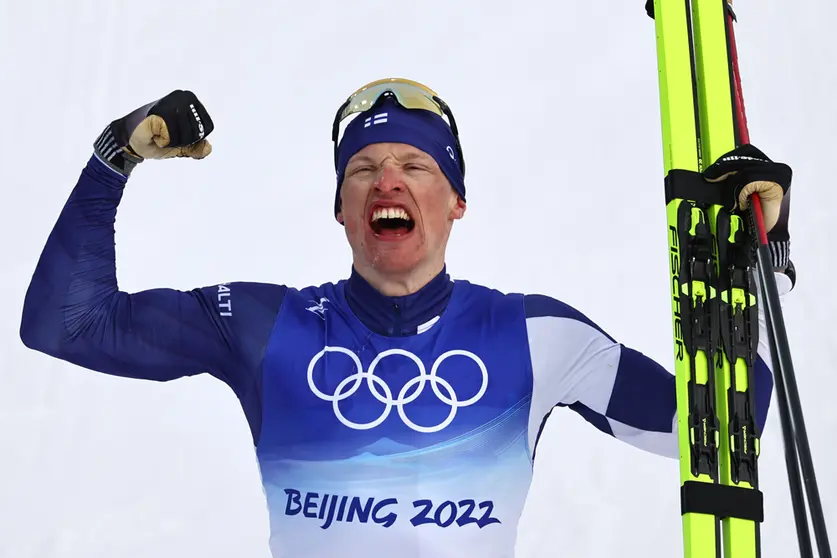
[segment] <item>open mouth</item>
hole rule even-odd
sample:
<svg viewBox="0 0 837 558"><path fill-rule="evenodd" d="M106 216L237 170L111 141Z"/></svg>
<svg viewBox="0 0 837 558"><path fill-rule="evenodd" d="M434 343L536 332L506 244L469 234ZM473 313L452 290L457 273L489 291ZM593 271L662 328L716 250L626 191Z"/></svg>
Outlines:
<svg viewBox="0 0 837 558"><path fill-rule="evenodd" d="M372 231L379 236L388 236L395 237L404 235L409 233L415 228L415 222L403 207L378 207L372 213L370 224Z"/></svg>

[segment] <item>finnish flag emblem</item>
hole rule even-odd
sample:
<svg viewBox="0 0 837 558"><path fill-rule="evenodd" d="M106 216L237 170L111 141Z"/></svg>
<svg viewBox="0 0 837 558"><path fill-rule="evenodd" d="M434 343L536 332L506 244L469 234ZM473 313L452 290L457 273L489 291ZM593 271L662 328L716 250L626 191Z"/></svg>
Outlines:
<svg viewBox="0 0 837 558"><path fill-rule="evenodd" d="M368 128L372 125L387 123L387 119L388 113L380 113L373 116L374 117L369 117L365 119L364 128Z"/></svg>

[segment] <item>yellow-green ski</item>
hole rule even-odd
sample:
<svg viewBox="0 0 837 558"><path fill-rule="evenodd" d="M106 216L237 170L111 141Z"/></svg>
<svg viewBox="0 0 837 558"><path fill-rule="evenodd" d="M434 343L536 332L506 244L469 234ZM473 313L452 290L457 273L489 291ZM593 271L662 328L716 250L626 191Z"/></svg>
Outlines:
<svg viewBox="0 0 837 558"><path fill-rule="evenodd" d="M758 449L752 383L757 337L756 300L750 277L749 238L742 219L725 211L709 188L702 191L699 172L706 166L737 146L726 26L728 6L724 0L653 0L657 45L673 318L684 551L687 558L755 558L759 557L758 523L761 519L761 495L757 488L756 464Z"/></svg>
<svg viewBox="0 0 837 558"><path fill-rule="evenodd" d="M694 302L706 303L705 283L693 284L687 263L689 243L698 236L695 225L707 223L704 212L682 198L667 199L667 213L673 318L675 342L675 372L677 388L678 433L680 452L680 483L690 482L717 483L717 439L716 420L711 416L707 417L711 424L700 423L693 425L690 421L694 399L688 386L692 384L703 386L703 392L712 399L713 394L709 380L713 372L713 356L708 346L696 348L691 338ZM697 113L697 98L695 86L689 5L686 1L657 0L654 4L658 59L664 163L667 179L676 170L701 171ZM686 558L717 558L719 550L718 522L714 515L689 512L682 515Z"/></svg>
<svg viewBox="0 0 837 558"><path fill-rule="evenodd" d="M745 229L745 222L740 216L728 214L717 204L709 208L709 218L716 241L716 249L721 248L721 253L716 252L717 271L722 291L722 348L716 360L716 393L721 430L719 469L721 484L748 490L752 493L729 497L745 503L743 507L760 509L760 493L754 492L758 485L756 468L759 445L754 408L755 398L751 389L758 331L756 297L749 274L749 234ZM732 76L727 30L729 4L724 0L693 0L696 64L703 157L711 162L737 147ZM723 545L725 558L757 558L760 554L758 520L726 516L723 520Z"/></svg>

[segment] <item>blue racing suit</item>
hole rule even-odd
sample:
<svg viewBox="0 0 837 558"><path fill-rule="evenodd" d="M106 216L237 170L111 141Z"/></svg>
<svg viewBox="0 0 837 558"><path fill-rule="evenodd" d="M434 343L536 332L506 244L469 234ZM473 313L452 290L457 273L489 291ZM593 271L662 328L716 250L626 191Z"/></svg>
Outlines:
<svg viewBox="0 0 837 558"><path fill-rule="evenodd" d="M206 372L230 386L249 423L269 509L272 553L278 557L499 558L513 556L518 521L529 489L538 437L547 417L556 406L574 410L602 432L647 451L673 458L678 456L675 377L655 361L619 343L575 308L548 296L505 293L465 281L452 281L444 270L418 293L400 297L384 297L353 270L346 280L298 289L278 284L234 282L183 291L161 288L132 293L119 291L115 267L114 221L127 178L110 169L94 155L88 162L48 238L26 296L20 334L26 346L96 372L162 382ZM769 347L762 340L756 370L758 425L763 428L772 390Z"/></svg>

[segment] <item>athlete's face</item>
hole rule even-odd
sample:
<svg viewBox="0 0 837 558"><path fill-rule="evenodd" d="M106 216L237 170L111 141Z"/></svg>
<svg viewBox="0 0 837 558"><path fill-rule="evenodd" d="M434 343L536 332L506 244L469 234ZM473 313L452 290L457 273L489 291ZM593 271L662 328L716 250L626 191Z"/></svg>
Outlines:
<svg viewBox="0 0 837 558"><path fill-rule="evenodd" d="M463 217L466 205L454 190L434 159L426 153L412 146L396 143L370 144L352 157L348 163L341 191L342 210L336 217L343 224L352 249L356 267L373 268L377 273L401 275L440 268L444 261L445 250L453 222Z"/></svg>

